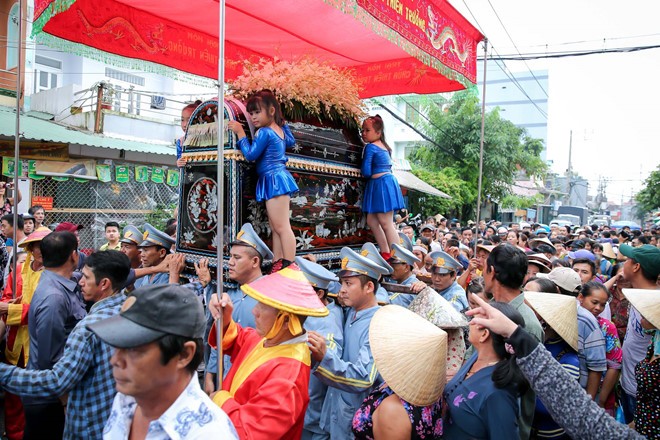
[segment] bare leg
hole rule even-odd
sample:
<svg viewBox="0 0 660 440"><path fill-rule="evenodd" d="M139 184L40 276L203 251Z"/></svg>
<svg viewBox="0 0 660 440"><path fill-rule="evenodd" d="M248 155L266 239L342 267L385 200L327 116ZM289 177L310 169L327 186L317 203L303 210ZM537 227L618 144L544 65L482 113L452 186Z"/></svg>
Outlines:
<svg viewBox="0 0 660 440"><path fill-rule="evenodd" d="M383 231L386 238L387 245L385 252L389 252L392 244L399 244L399 237L394 225L393 218L393 212L391 211L386 213L378 213L377 215L378 221ZM380 249L383 251L383 248Z"/></svg>
<svg viewBox="0 0 660 440"><path fill-rule="evenodd" d="M389 253L390 247L387 242L387 238L378 217L381 214L373 213L367 213L367 222L373 234L376 241L381 252L385 252Z"/></svg>
<svg viewBox="0 0 660 440"><path fill-rule="evenodd" d="M274 262L278 260L283 258L283 252L280 238L278 234L271 227L272 241L272 249L274 256L273 260ZM272 224L270 220L270 217L269 219L269 223Z"/></svg>
<svg viewBox="0 0 660 440"><path fill-rule="evenodd" d="M295 260L296 244L295 237L290 225L289 217L290 197L287 195L281 195L266 201L266 206L270 224L273 235L277 234L281 255L279 257L291 261ZM275 259L278 259L278 255L275 253Z"/></svg>

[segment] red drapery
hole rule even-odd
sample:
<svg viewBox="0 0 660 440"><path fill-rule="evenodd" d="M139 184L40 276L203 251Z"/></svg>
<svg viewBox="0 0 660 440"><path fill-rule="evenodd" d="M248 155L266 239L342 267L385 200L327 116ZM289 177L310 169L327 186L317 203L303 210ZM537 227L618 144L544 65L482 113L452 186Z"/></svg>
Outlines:
<svg viewBox="0 0 660 440"><path fill-rule="evenodd" d="M230 80L241 72L243 60L265 58L294 59L305 56L315 57L337 66L353 69L362 83L361 98L400 93L430 93L459 90L476 81L476 48L483 36L445 0L280 0L271 3L260 0L226 0L225 78ZM210 78L217 78L218 50L218 0L35 0L35 28L62 39L125 57L153 62L186 72Z"/></svg>

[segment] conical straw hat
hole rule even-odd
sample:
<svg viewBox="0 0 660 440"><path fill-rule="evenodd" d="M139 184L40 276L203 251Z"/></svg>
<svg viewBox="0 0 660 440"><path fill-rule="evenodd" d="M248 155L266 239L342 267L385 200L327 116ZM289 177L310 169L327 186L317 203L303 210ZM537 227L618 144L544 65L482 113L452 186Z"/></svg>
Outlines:
<svg viewBox="0 0 660 440"><path fill-rule="evenodd" d="M648 321L656 328L660 330L660 290L640 289L622 289L623 293L635 309Z"/></svg>
<svg viewBox="0 0 660 440"><path fill-rule="evenodd" d="M294 263L286 268L258 279L250 283L241 285L241 290L251 297L262 303L283 311L298 315L320 317L326 316L330 313L321 301L310 283L298 266Z"/></svg>
<svg viewBox="0 0 660 440"><path fill-rule="evenodd" d="M571 346L574 350L578 351L578 341L577 306L575 298L571 296L552 293L526 291L524 295L525 300L547 324L561 336L563 340Z"/></svg>
<svg viewBox="0 0 660 440"><path fill-rule="evenodd" d="M416 406L427 406L436 402L442 394L446 381L447 333L413 312L397 305L386 305L376 312L371 321L369 331L370 344L376 367L388 385L399 397Z"/></svg>
<svg viewBox="0 0 660 440"><path fill-rule="evenodd" d="M612 244L608 242L606 242L601 244L603 249L602 256L609 259L616 259L617 257L614 251Z"/></svg>

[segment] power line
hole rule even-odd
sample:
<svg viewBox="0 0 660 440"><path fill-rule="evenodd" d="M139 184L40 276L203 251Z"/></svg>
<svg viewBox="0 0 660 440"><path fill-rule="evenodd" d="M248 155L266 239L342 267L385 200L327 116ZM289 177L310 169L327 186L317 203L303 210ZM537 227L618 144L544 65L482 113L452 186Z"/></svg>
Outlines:
<svg viewBox="0 0 660 440"><path fill-rule="evenodd" d="M411 129L425 140L429 142L436 147L450 155L462 163L464 161L452 151L438 144L415 127L397 114L378 100L371 98L374 102L400 122L402 123ZM449 136L440 128L436 127L448 137L451 138L451 136Z"/></svg>
<svg viewBox="0 0 660 440"><path fill-rule="evenodd" d="M512 37L495 9L490 0L488 2L495 15L518 54L522 56ZM548 93L543 87L536 76L531 69L525 61L525 65L532 76L545 95L548 98Z"/></svg>
<svg viewBox="0 0 660 440"><path fill-rule="evenodd" d="M580 44L591 43L606 43L607 41L614 40L614 41L619 40L632 39L653 37L660 36L660 33L654 33L650 34L646 34L625 36L611 37L604 37L600 39L571 41L555 43L547 43L535 45L523 46L528 48L541 47L547 48L551 46L563 46Z"/></svg>
<svg viewBox="0 0 660 440"><path fill-rule="evenodd" d="M539 106L529 95L515 77L508 69L505 65L501 65L499 61L496 59L491 58L502 71L513 83L520 91L530 102L545 119L549 119L547 113L542 109ZM486 87L486 84L483 85Z"/></svg>
<svg viewBox="0 0 660 440"><path fill-rule="evenodd" d="M547 59L573 57L595 55L618 53L629 53L656 49L660 48L660 44L655 45L626 47L606 49L598 49L582 51L570 51L547 53L539 53L523 55L509 55L503 56L498 54L498 56L491 59L503 61L520 61L542 59Z"/></svg>
<svg viewBox="0 0 660 440"><path fill-rule="evenodd" d="M540 108L536 102L534 102L524 89L519 83L515 76L511 73L496 60L495 61L496 64L502 71L513 83L530 102L545 119L548 119L548 116L546 112ZM467 4L465 0L462 0L469 13L470 14L481 33L485 36L485 33L483 29ZM490 46L492 51L499 55L491 41L489 40L491 44ZM483 86L486 87L485 83Z"/></svg>

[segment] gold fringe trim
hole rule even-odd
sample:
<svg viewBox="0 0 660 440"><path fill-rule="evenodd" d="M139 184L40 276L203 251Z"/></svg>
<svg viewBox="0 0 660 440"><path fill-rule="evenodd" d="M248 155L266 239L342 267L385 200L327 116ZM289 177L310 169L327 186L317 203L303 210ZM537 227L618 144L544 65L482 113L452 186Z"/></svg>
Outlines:
<svg viewBox="0 0 660 440"><path fill-rule="evenodd" d="M349 177L360 177L361 173L360 169L346 165L329 163L294 157L287 162L287 168L291 170L318 172L341 175ZM217 161L217 151L205 151L203 152L185 152L182 156L188 162L212 162ZM246 161L240 150L232 149L230 150L224 150L223 154L225 159L239 161Z"/></svg>

